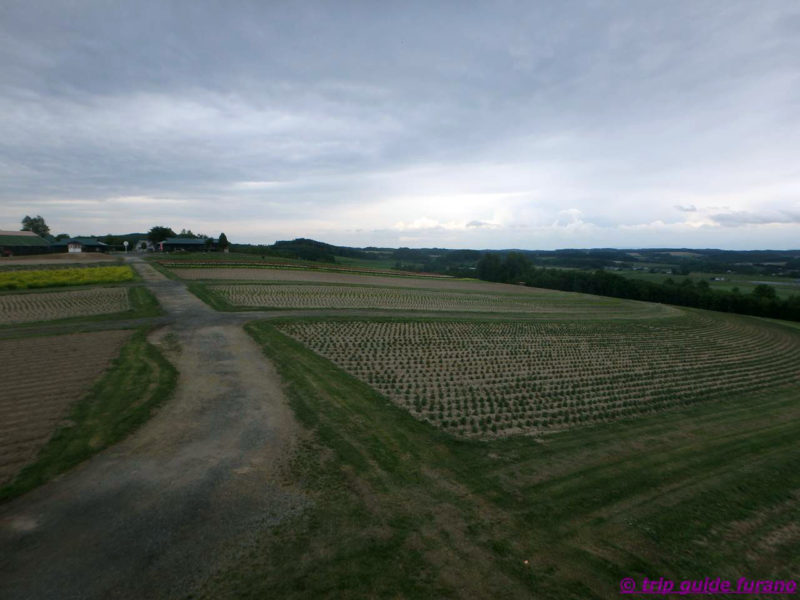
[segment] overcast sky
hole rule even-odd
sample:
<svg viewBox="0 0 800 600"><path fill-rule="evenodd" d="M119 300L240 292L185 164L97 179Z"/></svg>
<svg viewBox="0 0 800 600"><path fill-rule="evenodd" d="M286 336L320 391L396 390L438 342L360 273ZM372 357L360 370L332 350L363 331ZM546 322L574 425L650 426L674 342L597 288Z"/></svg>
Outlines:
<svg viewBox="0 0 800 600"><path fill-rule="evenodd" d="M312 2L3 0L0 4L0 229L19 229L22 216L41 214L55 233L86 234L124 233L164 225L256 244L303 236L348 245L474 248L657 247L800 248L800 3L795 0L485 2Z"/></svg>

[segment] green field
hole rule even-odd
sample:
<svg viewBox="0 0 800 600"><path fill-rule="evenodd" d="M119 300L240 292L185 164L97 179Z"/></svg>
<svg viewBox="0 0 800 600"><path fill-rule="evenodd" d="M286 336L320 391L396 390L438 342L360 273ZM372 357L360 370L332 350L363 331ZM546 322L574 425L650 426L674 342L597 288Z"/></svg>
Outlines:
<svg viewBox="0 0 800 600"><path fill-rule="evenodd" d="M315 507L258 539L246 557L221 569L197 594L204 598L230 597L563 598L617 598L622 577L689 579L708 577L800 578L800 473L800 391L800 331L781 322L618 300L603 298L543 290L524 299L493 292L491 320L465 298L492 292L410 290L417 301L439 293L449 309L475 313L457 318L414 318L403 289L364 285L205 281L189 284L196 294L217 308L227 310L330 308L360 310L381 308L386 316L283 318L245 326L283 376L294 412L311 433L297 454L288 480L311 493ZM503 317L498 302L538 303L538 311Z"/></svg>
<svg viewBox="0 0 800 600"><path fill-rule="evenodd" d="M621 579L800 579L800 327L793 323L581 294L467 280L407 278L313 271L247 268L237 261L233 269L218 261L206 270L154 265L171 279L169 289L183 285L217 311L264 311L246 315L189 315L183 327L211 327L252 318L244 327L276 368L300 428L289 464L280 470L281 487L304 498L303 508L276 525L254 525L246 543L218 556L186 598L532 598L573 600L619 598ZM79 403L40 454L0 495L11 498L56 475L139 425L176 385L177 373L146 340L143 328L126 344L119 358ZM144 287L123 284L136 314L154 316L161 313L153 294ZM12 295L31 299L66 292L26 290ZM106 317L75 317L75 329ZM37 326L26 323L10 336L36 332ZM196 256L171 263L202 263Z"/></svg>
<svg viewBox="0 0 800 600"><path fill-rule="evenodd" d="M706 577L797 578L800 561L800 469L800 404L796 385L781 386L663 412L551 434L543 438L515 437L485 442L458 440L423 422L266 322L247 326L286 381L293 409L312 434L294 461L292 476L312 493L316 505L296 519L260 537L249 551L208 581L198 597L382 597L618 598L621 577L670 577L677 580Z"/></svg>
<svg viewBox="0 0 800 600"><path fill-rule="evenodd" d="M713 290L731 291L735 288L744 294L751 293L758 284L763 283L770 285L774 288L778 297L785 299L793 295L800 296L800 282L789 278L755 274L749 275L730 273L692 273L689 277L693 282L706 281ZM678 283L686 278L680 275L668 275L661 273L651 273L640 271L619 271L615 273L628 278L637 279L658 283L662 283L669 277ZM722 278L722 281L715 281L714 278Z"/></svg>

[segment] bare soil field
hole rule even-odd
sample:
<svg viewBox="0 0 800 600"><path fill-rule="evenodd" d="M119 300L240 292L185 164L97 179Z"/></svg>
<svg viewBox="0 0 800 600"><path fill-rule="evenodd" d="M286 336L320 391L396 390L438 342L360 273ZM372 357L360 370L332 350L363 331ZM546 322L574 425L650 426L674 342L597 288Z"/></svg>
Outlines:
<svg viewBox="0 0 800 600"><path fill-rule="evenodd" d="M0 485L10 481L22 467L33 459L68 413L70 405L81 398L107 367L131 335L131 331L107 331L94 333L85 333L0 341L0 380L2 387L0 398Z"/></svg>
<svg viewBox="0 0 800 600"><path fill-rule="evenodd" d="M95 288L69 291L8 294L0 294L0 325L107 314L125 311L131 308L127 288L123 287L105 288Z"/></svg>
<svg viewBox="0 0 800 600"><path fill-rule="evenodd" d="M535 289L525 294L491 294L483 292L456 292L448 290L439 290L357 286L269 284L242 285L210 285L207 289L220 296L231 305L245 307L308 309L385 309L423 311L465 311L503 313L528 313L548 315L562 314L576 317L603 318L645 316L650 317L667 315L668 309L658 305L628 302L585 295L561 293Z"/></svg>
<svg viewBox="0 0 800 600"><path fill-rule="evenodd" d="M761 326L745 319L688 313L685 317L638 322L599 321L443 322L315 321L281 324L278 328L368 384L417 417L456 435L471 437L491 437L556 431L596 422L604 422L684 406L737 393L794 385L800 382L800 336L783 328Z"/></svg>

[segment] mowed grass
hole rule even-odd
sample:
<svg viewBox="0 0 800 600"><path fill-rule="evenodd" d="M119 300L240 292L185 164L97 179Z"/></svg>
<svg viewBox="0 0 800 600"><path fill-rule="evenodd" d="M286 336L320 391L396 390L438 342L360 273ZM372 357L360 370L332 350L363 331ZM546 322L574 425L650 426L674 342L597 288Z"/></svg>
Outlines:
<svg viewBox="0 0 800 600"><path fill-rule="evenodd" d="M68 424L59 428L39 453L35 461L26 467L8 484L0 489L0 502L16 497L64 472L103 449L121 440L147 420L155 409L172 393L177 381L177 371L146 338L147 329L139 329L123 347L119 356L105 374L97 381L88 394L74 405L68 416Z"/></svg>
<svg viewBox="0 0 800 600"><path fill-rule="evenodd" d="M800 392L794 387L777 388L653 415L551 434L540 440L518 437L482 442L456 439L409 415L369 387L265 322L246 326L287 382L286 390L295 413L311 433L296 458L290 478L312 496L315 505L298 518L256 539L251 549L227 565L198 592L198 597L280 598L618 598L621 577L683 579L708 577L798 578L800 561L800 443Z"/></svg>

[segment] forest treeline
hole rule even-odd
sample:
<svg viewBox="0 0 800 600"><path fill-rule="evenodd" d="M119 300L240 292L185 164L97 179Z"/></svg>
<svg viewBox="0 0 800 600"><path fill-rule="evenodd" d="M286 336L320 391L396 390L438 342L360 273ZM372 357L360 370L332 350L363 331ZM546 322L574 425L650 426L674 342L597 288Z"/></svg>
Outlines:
<svg viewBox="0 0 800 600"><path fill-rule="evenodd" d="M755 287L751 293L744 293L711 289L707 281L687 278L677 281L669 277L662 283L627 278L608 271L589 271L541 268L535 267L531 261L521 254L509 253L502 257L488 252L479 259L477 266L477 274L480 279L488 281L521 284L528 286L669 304L750 315L800 321L800 295L793 295L786 299L779 298L772 286L762 284Z"/></svg>

